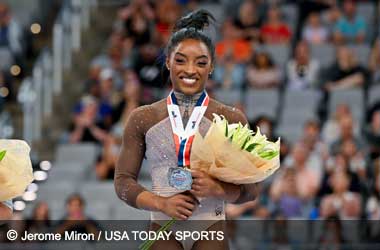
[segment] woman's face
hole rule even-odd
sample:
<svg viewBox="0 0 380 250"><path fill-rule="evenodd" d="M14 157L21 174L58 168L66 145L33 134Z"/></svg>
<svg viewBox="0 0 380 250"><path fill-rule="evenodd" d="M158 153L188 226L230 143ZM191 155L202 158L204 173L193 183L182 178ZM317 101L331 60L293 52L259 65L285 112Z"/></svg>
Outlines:
<svg viewBox="0 0 380 250"><path fill-rule="evenodd" d="M207 46L201 41L193 39L186 39L179 43L172 51L167 59L166 64L170 72L170 79L174 90L181 92L187 95L192 95L203 91L209 75L213 68L212 59Z"/></svg>
<svg viewBox="0 0 380 250"><path fill-rule="evenodd" d="M257 64L259 68L268 68L269 66L269 62L267 56L264 54L259 54L257 57Z"/></svg>

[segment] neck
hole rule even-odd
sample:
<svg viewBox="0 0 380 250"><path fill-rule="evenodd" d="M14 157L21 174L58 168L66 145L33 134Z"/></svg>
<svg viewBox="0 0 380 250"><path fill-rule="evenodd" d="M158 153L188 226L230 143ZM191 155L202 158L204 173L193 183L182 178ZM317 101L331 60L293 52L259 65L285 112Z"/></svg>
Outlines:
<svg viewBox="0 0 380 250"><path fill-rule="evenodd" d="M202 95L203 91L200 92L192 95L187 95L181 92L174 90L174 93L177 99L179 105L182 106L186 104L191 106L195 106L196 103L200 97Z"/></svg>

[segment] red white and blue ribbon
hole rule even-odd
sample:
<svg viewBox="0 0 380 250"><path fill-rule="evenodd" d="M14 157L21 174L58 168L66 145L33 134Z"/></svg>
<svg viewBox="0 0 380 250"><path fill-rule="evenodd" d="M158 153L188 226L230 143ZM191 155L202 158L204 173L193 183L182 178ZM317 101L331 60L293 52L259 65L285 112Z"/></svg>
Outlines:
<svg viewBox="0 0 380 250"><path fill-rule="evenodd" d="M184 167L190 165L190 152L192 143L196 132L209 103L209 97L205 90L198 100L196 104L185 128L184 128L180 111L177 100L173 91L172 91L167 98L167 107L172 129L176 149L176 153L178 157L178 166Z"/></svg>

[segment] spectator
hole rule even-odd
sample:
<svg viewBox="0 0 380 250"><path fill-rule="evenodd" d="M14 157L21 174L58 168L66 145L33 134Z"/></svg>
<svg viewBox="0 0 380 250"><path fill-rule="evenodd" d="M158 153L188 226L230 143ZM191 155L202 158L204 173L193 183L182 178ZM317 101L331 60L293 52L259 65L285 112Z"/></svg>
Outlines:
<svg viewBox="0 0 380 250"><path fill-rule="evenodd" d="M326 160L329 155L328 149L327 146L321 138L321 131L320 124L318 121L314 120L309 120L305 122L304 127L303 134L301 140L309 149L311 153L311 154L315 154L318 158Z"/></svg>
<svg viewBox="0 0 380 250"><path fill-rule="evenodd" d="M171 32L177 19L178 19L182 12L181 6L174 0L164 0L160 1L157 1L155 7L156 13L156 24L155 28L156 38L159 45L163 48L167 43Z"/></svg>
<svg viewBox="0 0 380 250"><path fill-rule="evenodd" d="M371 120L370 124L366 125L363 130L363 134L369 147L369 151L370 157L373 160L379 157L380 157L380 110L375 110L372 114Z"/></svg>
<svg viewBox="0 0 380 250"><path fill-rule="evenodd" d="M322 250L331 250L332 248L337 250L340 249L344 249L344 247L342 246L345 242L343 235L342 223L338 216L328 216L324 222L324 224L322 234L319 240L318 239L318 244L319 244L317 249Z"/></svg>
<svg viewBox="0 0 380 250"><path fill-rule="evenodd" d="M134 46L139 46L146 43L150 42L152 38L152 34L151 29L154 22L155 15L153 7L147 0L134 0L128 5L119 11L118 15L120 20L122 20L125 32L127 39L130 39Z"/></svg>
<svg viewBox="0 0 380 250"><path fill-rule="evenodd" d="M49 233L51 229L51 224L49 212L49 208L47 203L42 201L37 203L34 208L31 218L28 219L26 223L26 230L31 233Z"/></svg>
<svg viewBox="0 0 380 250"><path fill-rule="evenodd" d="M327 218L331 216L338 216L342 219L359 219L361 214L361 196L357 193L351 192L348 190L350 181L349 177L346 173L342 172L336 172L330 177L330 181L333 191L333 193L322 198L320 209L320 213L322 218Z"/></svg>
<svg viewBox="0 0 380 250"><path fill-rule="evenodd" d="M348 162L351 173L352 172L358 175L363 185L367 184L366 163L364 157L364 153L358 149L354 140L352 139L347 139L341 144L340 153L345 157Z"/></svg>
<svg viewBox="0 0 380 250"><path fill-rule="evenodd" d="M320 126L318 121L312 120L307 120L304 126L303 133L301 138L301 142L307 147L310 153L308 160L308 166L317 172L322 176L323 172L323 166L324 162L328 159L329 155L328 148L326 144L321 140L320 131Z"/></svg>
<svg viewBox="0 0 380 250"><path fill-rule="evenodd" d="M327 28L328 28L329 34L332 34L336 25L338 21L341 17L342 16L342 12L338 4L338 1L336 0L332 0L330 4L330 8L322 12L321 17L322 21Z"/></svg>
<svg viewBox="0 0 380 250"><path fill-rule="evenodd" d="M94 61L90 64L88 76L84 84L85 86L85 92L97 98L100 98L100 76L102 69L102 67L98 62Z"/></svg>
<svg viewBox="0 0 380 250"><path fill-rule="evenodd" d="M348 141L352 141L357 149L362 150L363 148L363 144L359 136L354 135L354 125L353 118L348 116L340 119L339 124L339 135L338 139L334 142L333 142L331 146L331 150L332 154L336 154L341 151L340 150L343 144Z"/></svg>
<svg viewBox="0 0 380 250"><path fill-rule="evenodd" d="M303 201L311 201L315 197L316 193L319 189L321 176L318 172L307 165L308 163L309 152L307 148L302 143L296 143L293 148L291 156L286 159L283 164L285 165L284 169L282 173L276 175L271 187L270 194L273 201L279 200L280 197L285 184L284 181L285 172L285 168L293 168L295 171L295 180L298 194Z"/></svg>
<svg viewBox="0 0 380 250"><path fill-rule="evenodd" d="M303 28L302 34L302 38L309 43L314 45L318 44L322 44L327 42L329 38L329 32L328 30L321 22L319 13L315 12L311 12L309 16L306 24Z"/></svg>
<svg viewBox="0 0 380 250"><path fill-rule="evenodd" d="M161 65L158 64L157 59L159 53L159 49L156 45L152 44L146 44L139 47L138 55L134 63L133 69L137 74L143 86L149 88L155 87L158 88L162 88L163 86L160 73L161 71Z"/></svg>
<svg viewBox="0 0 380 250"><path fill-rule="evenodd" d="M240 33L231 20L227 20L223 23L222 32L222 40L216 43L215 52L216 52L217 60L223 59L227 56L231 56L233 61L237 63L244 63L248 61L252 54L252 51L250 43L240 37Z"/></svg>
<svg viewBox="0 0 380 250"><path fill-rule="evenodd" d="M370 54L369 63L369 70L371 71L373 83L380 83L380 38L377 38L376 41L375 41Z"/></svg>
<svg viewBox="0 0 380 250"><path fill-rule="evenodd" d="M335 43L340 44L348 42L349 43L363 43L365 40L365 36L367 25L364 18L356 13L356 3L352 0L344 0L343 5L343 15L339 19L335 26L333 35L333 39Z"/></svg>
<svg viewBox="0 0 380 250"><path fill-rule="evenodd" d="M94 234L96 240L99 233L100 229L99 225L92 219L85 214L85 202L82 197L78 194L73 194L68 197L66 204L66 211L67 213L62 220L58 222L56 232L62 235L66 233L75 232L79 234Z"/></svg>
<svg viewBox="0 0 380 250"><path fill-rule="evenodd" d="M262 134L265 134L269 141L276 141L277 139L277 137L274 132L274 121L270 117L263 115L262 115L258 117L253 121L250 121L249 123L252 130L256 131L257 127L259 127Z"/></svg>
<svg viewBox="0 0 380 250"><path fill-rule="evenodd" d="M319 62L317 60L310 58L310 51L308 46L306 42L302 41L297 44L295 50L295 54L294 58L288 61L286 69L287 81L287 88L291 90L299 90L316 87L318 79L318 75L320 68Z"/></svg>
<svg viewBox="0 0 380 250"><path fill-rule="evenodd" d="M344 118L345 117L351 117L352 119L352 113L350 107L345 103L339 103L341 104L337 105L333 115L325 122L322 132L322 138L325 143L330 147L333 142L337 141L340 135L340 120ZM354 134L358 134L359 130L358 131L359 127L357 123L357 122L353 124Z"/></svg>
<svg viewBox="0 0 380 250"><path fill-rule="evenodd" d="M125 123L129 116L132 111L139 106L140 96L140 86L136 76L133 71L128 70L125 75L126 80L125 83L124 95L124 99L119 105L114 116L116 123L111 130L110 135L104 144L102 154L96 165L96 175L99 180L113 180L116 161L118 157L120 149Z"/></svg>
<svg viewBox="0 0 380 250"><path fill-rule="evenodd" d="M261 89L265 89L276 88L280 85L282 77L281 75L281 71L272 61L268 53L264 52L258 52L252 59L249 63L247 67L247 83L249 87Z"/></svg>
<svg viewBox="0 0 380 250"><path fill-rule="evenodd" d="M289 27L281 20L281 13L278 7L274 6L271 6L268 11L267 14L267 19L263 26L261 28L260 32L263 43L268 44L289 44L291 37L291 31Z"/></svg>
<svg viewBox="0 0 380 250"><path fill-rule="evenodd" d="M337 61L333 65L329 67L326 75L328 80L323 86L325 90L330 91L341 89L345 89L350 88L359 87L364 85L366 81L366 73L365 69L358 65L352 50L347 47L343 46L337 49Z"/></svg>
<svg viewBox="0 0 380 250"><path fill-rule="evenodd" d="M215 83L214 86L224 90L233 89L242 89L245 82L245 65L241 63L234 62L231 52L227 52L223 57L218 59L215 65L215 68L213 73L212 78Z"/></svg>
<svg viewBox="0 0 380 250"><path fill-rule="evenodd" d="M322 179L321 186L320 191L319 189L318 197L322 197L333 192L332 182L330 180L332 175L337 172L341 172L347 174L349 177L349 191L354 192L360 192L362 188L361 183L359 177L356 173L351 171L349 159L344 156L344 155L340 153L330 158L326 161L324 175Z"/></svg>
<svg viewBox="0 0 380 250"><path fill-rule="evenodd" d="M79 112L75 115L73 123L71 126L70 140L69 138L70 143L89 142L101 143L105 141L108 137L108 133L105 129L105 124L101 121L97 121L96 117L98 113L98 104L97 100L93 97L89 96L84 96L81 101L81 108Z"/></svg>
<svg viewBox="0 0 380 250"><path fill-rule="evenodd" d="M297 186L295 169L291 168L288 168L284 170L285 172L282 181L282 187L278 195L272 196L272 198L277 204L280 214L287 218L298 217L302 216L307 217L307 211L303 211L304 206L302 198L299 194Z"/></svg>
<svg viewBox="0 0 380 250"><path fill-rule="evenodd" d="M22 53L22 44L21 29L20 25L16 22L11 13L9 9L8 5L1 1L0 6L0 48L3 47L9 48L13 55L14 56L20 56Z"/></svg>
<svg viewBox="0 0 380 250"><path fill-rule="evenodd" d="M365 209L366 209L366 218L370 220L379 220L380 218L380 171L377 171L376 175L374 177L374 182L373 191L371 195L367 201Z"/></svg>
<svg viewBox="0 0 380 250"><path fill-rule="evenodd" d="M373 242L377 242L380 236L380 230L378 222L380 218L380 173L378 170L377 173L374 178L375 180L374 184L373 191L367 202L365 206L366 217L368 221L366 224L367 229L366 234L367 234L369 239Z"/></svg>
<svg viewBox="0 0 380 250"><path fill-rule="evenodd" d="M239 8L239 12L237 16L234 20L234 25L238 28L241 33L241 37L248 41L254 42L258 42L260 34L260 22L258 13L256 11L256 4L254 1L250 0L244 0L241 4Z"/></svg>
<svg viewBox="0 0 380 250"><path fill-rule="evenodd" d="M100 90L99 107L99 111L97 115L97 120L102 121L107 129L109 129L113 123L112 116L113 108L120 102L121 98L120 93L114 89L114 72L110 69L103 69L100 75Z"/></svg>

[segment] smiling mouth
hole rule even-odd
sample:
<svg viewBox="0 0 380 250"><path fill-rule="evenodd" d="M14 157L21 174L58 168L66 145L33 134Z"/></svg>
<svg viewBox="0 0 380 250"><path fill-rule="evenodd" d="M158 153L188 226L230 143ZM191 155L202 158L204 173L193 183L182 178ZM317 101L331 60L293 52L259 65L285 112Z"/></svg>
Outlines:
<svg viewBox="0 0 380 250"><path fill-rule="evenodd" d="M180 77L181 80L187 85L193 85L196 81L198 79L194 78L184 77Z"/></svg>

